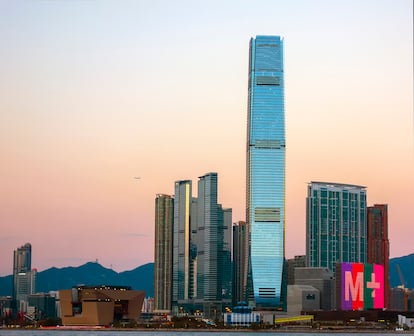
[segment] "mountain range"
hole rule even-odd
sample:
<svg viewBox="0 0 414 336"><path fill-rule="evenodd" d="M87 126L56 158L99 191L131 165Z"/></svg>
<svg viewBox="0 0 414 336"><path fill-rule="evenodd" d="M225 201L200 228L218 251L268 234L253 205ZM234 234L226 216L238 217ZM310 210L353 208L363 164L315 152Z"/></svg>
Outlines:
<svg viewBox="0 0 414 336"><path fill-rule="evenodd" d="M89 262L78 267L51 268L37 273L36 284L37 292L48 292L53 290L68 289L80 284L87 285L107 285L130 286L136 290L144 290L147 297L153 297L154 293L154 263L148 263L131 270L118 273L111 269L106 268L95 262ZM414 253L409 255L390 259L389 267L390 281L390 286L395 287L403 285L407 288L414 289ZM7 296L12 294L12 275L0 277L0 296ZM397 271L399 267L401 274Z"/></svg>
<svg viewBox="0 0 414 336"><path fill-rule="evenodd" d="M154 264L150 263L140 266L132 270L119 273L111 269L106 268L95 262L89 262L78 267L70 267L58 268L54 267L37 273L36 280L36 292L46 292L54 290L65 289L69 289L77 285L102 285L129 286L136 290L144 290L147 296L153 297L154 293L153 285L154 279ZM0 296L12 295L12 283L13 279L12 274L4 277L0 277Z"/></svg>

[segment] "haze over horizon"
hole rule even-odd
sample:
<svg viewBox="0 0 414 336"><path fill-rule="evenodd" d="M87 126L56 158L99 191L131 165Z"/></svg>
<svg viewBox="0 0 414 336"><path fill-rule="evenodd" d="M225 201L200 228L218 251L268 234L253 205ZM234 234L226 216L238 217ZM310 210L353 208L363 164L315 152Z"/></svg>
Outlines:
<svg viewBox="0 0 414 336"><path fill-rule="evenodd" d="M249 39L257 35L279 35L284 38L286 140L286 258L305 253L305 201L308 181L327 181L367 186L367 205L388 203L391 258L413 253L414 194L413 35L413 5L411 0L358 0L230 1L114 1L0 1L0 151L2 158L0 169L0 276L12 274L13 251L27 242L32 244L32 266L40 271L52 267L77 266L97 259L103 266L120 272L154 261L154 200L157 193L173 194L175 180L191 179L196 193L197 177L211 171L218 172L219 202L233 209L233 222L245 219L245 182L248 52Z"/></svg>

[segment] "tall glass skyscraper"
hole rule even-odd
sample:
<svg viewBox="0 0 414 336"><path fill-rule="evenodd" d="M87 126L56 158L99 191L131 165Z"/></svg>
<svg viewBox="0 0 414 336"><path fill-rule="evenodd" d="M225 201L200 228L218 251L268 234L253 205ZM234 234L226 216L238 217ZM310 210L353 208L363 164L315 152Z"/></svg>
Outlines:
<svg viewBox="0 0 414 336"><path fill-rule="evenodd" d="M192 198L192 183L189 179L175 182L172 254L172 292L171 309L173 314L192 313L196 310L203 310L204 316L216 318L231 301L231 239L232 209L224 208L218 202L218 173L210 172L198 178L198 198ZM165 218L166 206L158 207L160 201L159 197L156 204L159 214ZM166 223L160 223L156 222L156 226L164 227ZM159 242L160 247L164 248L167 243ZM168 239L169 235L163 234L164 238ZM172 199L167 204L172 204ZM163 255L157 254L162 259ZM157 259L154 264L158 265Z"/></svg>
<svg viewBox="0 0 414 336"><path fill-rule="evenodd" d="M250 240L249 257L248 295L257 307L279 308L283 303L281 299L285 244L285 135L284 94L283 40L278 36L258 36L250 40L250 49L248 91L247 172L247 193L246 216Z"/></svg>
<svg viewBox="0 0 414 336"><path fill-rule="evenodd" d="M28 295L35 293L36 283L36 270L31 268L32 248L30 243L26 243L25 245L18 248L14 251L13 258L13 297L17 304L17 309L26 313L28 299Z"/></svg>
<svg viewBox="0 0 414 336"><path fill-rule="evenodd" d="M308 190L306 214L306 255L308 267L325 267L335 272L337 262L358 262L365 263L367 260L367 217L366 188L362 186L346 184L326 182L311 182L308 186Z"/></svg>
<svg viewBox="0 0 414 336"><path fill-rule="evenodd" d="M243 287L247 282L247 265L246 261L247 257L248 245L247 233L246 224L243 220L233 224L233 233L232 237L233 243L233 252L232 293L232 302L233 306L237 306L237 303L241 301L245 301L245 287Z"/></svg>
<svg viewBox="0 0 414 336"><path fill-rule="evenodd" d="M175 182L174 216L173 229L173 274L172 297L172 310L175 311L181 303L194 297L194 280L192 272L194 261L191 252L193 243L191 239L192 224L191 221L192 195L192 182L189 179Z"/></svg>
<svg viewBox="0 0 414 336"><path fill-rule="evenodd" d="M231 292L231 227L232 209L223 209L221 205L217 203L218 197L218 173L212 172L199 177L198 186L198 198L197 239L198 243L197 250L197 264L198 268L197 275L198 279L197 290L197 299L207 302L212 301L221 301L226 300L230 304Z"/></svg>
<svg viewBox="0 0 414 336"><path fill-rule="evenodd" d="M157 194L155 201L155 240L154 273L154 295L155 303L154 310L157 312L166 312L171 310L172 284L172 265L173 239L174 199L171 195Z"/></svg>

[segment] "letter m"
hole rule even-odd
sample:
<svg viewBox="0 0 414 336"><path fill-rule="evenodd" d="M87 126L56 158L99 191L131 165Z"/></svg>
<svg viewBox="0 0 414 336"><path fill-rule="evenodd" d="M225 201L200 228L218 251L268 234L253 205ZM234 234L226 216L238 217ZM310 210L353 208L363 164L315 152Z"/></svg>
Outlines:
<svg viewBox="0 0 414 336"><path fill-rule="evenodd" d="M346 271L345 274L345 282L344 286L345 292L345 301L350 301L350 296L349 298L350 294L352 302L356 302L361 303L363 308L364 296L364 292L363 294L364 286L364 281L363 272L356 272L356 275L354 280L351 271ZM353 303L353 307L354 309L354 305ZM358 307L356 308L359 308L359 304Z"/></svg>

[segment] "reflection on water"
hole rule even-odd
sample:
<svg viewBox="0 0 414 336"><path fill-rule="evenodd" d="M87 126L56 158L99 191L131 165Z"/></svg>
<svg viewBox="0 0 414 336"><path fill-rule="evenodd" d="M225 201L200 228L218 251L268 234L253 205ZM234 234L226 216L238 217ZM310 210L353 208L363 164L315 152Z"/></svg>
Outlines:
<svg viewBox="0 0 414 336"><path fill-rule="evenodd" d="M160 331L156 330L152 331L137 331L135 330L131 331L127 330L123 331L103 330L82 331L66 330L22 330L0 329L0 336L118 336L116 335L130 336L205 336L212 333L216 336L222 335L231 336L240 336L240 334L245 334L249 336L260 336L272 334L280 336L313 336L317 335L332 336L346 336L353 335L374 336L378 336L378 333L357 333L359 332L351 333L296 333L292 332L286 333L280 331L270 332L257 332L247 331L227 332L217 331L213 332L208 330L195 332L191 331ZM403 335L414 335L414 331L413 333L401 333ZM389 333L388 335L394 334L395 333ZM396 331L395 334L400 334Z"/></svg>

